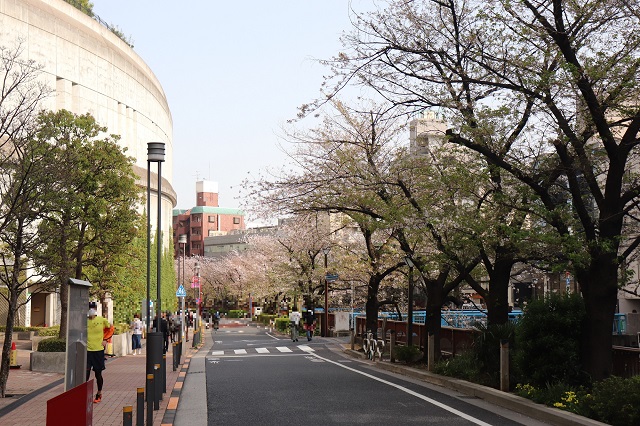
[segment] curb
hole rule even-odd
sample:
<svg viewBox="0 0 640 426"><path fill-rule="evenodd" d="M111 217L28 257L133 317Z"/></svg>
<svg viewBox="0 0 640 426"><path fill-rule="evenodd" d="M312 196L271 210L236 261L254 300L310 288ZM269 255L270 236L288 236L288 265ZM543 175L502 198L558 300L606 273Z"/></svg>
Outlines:
<svg viewBox="0 0 640 426"><path fill-rule="evenodd" d="M379 369L415 378L431 384L454 390L469 396L473 396L493 404L544 422L560 426L607 426L607 424L563 410L546 406L516 395L462 380L439 375L411 367L394 364L384 361L375 361L372 365ZM353 357L365 359L364 353L349 349L343 349L344 352Z"/></svg>
<svg viewBox="0 0 640 426"><path fill-rule="evenodd" d="M170 398L166 409L162 417L161 426L173 426L184 382L190 366L191 358L201 350L205 346L204 341L196 348L189 348L184 360L181 365L178 377L169 397Z"/></svg>

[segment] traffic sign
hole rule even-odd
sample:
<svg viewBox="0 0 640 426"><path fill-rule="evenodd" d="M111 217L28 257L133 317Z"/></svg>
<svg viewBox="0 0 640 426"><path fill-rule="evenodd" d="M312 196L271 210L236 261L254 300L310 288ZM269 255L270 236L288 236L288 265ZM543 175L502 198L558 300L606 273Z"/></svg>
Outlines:
<svg viewBox="0 0 640 426"><path fill-rule="evenodd" d="M326 274L325 277L326 281L329 282L335 282L337 279L338 281L339 276L338 274Z"/></svg>
<svg viewBox="0 0 640 426"><path fill-rule="evenodd" d="M180 285L176 292L176 296L179 297L186 297L186 291L182 284Z"/></svg>

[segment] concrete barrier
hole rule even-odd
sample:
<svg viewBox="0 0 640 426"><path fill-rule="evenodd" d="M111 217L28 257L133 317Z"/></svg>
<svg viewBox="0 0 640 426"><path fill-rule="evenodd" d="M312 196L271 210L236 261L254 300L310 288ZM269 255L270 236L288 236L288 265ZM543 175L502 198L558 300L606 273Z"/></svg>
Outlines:
<svg viewBox="0 0 640 426"><path fill-rule="evenodd" d="M13 332L12 337L12 341L25 340L30 340L35 336L35 332L33 331L22 331L20 332Z"/></svg>
<svg viewBox="0 0 640 426"><path fill-rule="evenodd" d="M131 335L130 331L125 333L112 336L113 349L113 353L117 356L124 356L132 353L132 348Z"/></svg>
<svg viewBox="0 0 640 426"><path fill-rule="evenodd" d="M56 373L65 374L65 362L66 352L32 352L30 355L30 371Z"/></svg>

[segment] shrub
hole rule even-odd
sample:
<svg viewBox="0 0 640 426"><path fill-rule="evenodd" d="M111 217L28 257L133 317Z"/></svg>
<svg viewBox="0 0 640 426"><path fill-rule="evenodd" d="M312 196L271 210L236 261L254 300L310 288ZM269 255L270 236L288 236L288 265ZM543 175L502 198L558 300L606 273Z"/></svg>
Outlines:
<svg viewBox="0 0 640 426"><path fill-rule="evenodd" d="M477 359L472 351L466 351L447 360L441 360L434 365L434 372L437 374L453 377L469 381L475 382L481 374Z"/></svg>
<svg viewBox="0 0 640 426"><path fill-rule="evenodd" d="M61 326L57 325L55 326L44 328L40 328L38 332L38 336L58 336L60 331L60 327Z"/></svg>
<svg viewBox="0 0 640 426"><path fill-rule="evenodd" d="M577 295L554 295L544 300L532 301L526 308L517 325L517 339L516 352L514 356L514 369L520 377L520 381L541 388L548 384L561 383L578 386L588 384L588 378L582 370L580 354L581 325L585 316L585 311L582 299Z"/></svg>
<svg viewBox="0 0 640 426"><path fill-rule="evenodd" d="M66 352L66 339L50 338L41 341L38 345L38 352Z"/></svg>
<svg viewBox="0 0 640 426"><path fill-rule="evenodd" d="M129 331L131 329L130 328L129 324L123 323L117 323L119 324L114 324L114 335L123 334Z"/></svg>
<svg viewBox="0 0 640 426"><path fill-rule="evenodd" d="M509 322L505 324L493 324L486 327L479 322L476 326L480 332L475 338L472 351L478 364L477 370L480 372L476 377L478 383L490 386L497 387L499 383L500 373L500 356L501 342L506 339L509 343L510 353L512 353L516 345L516 326Z"/></svg>
<svg viewBox="0 0 640 426"><path fill-rule="evenodd" d="M283 318L275 318L275 326L278 331L285 332L287 331L289 324L289 319L285 317L281 317Z"/></svg>
<svg viewBox="0 0 640 426"><path fill-rule="evenodd" d="M595 419L615 426L634 425L640 424L640 406L637 401L640 401L640 376L636 376L628 379L624 379L617 377L611 377L600 382L595 383L591 394L586 396L585 404L587 405L585 415Z"/></svg>
<svg viewBox="0 0 640 426"><path fill-rule="evenodd" d="M245 311L243 310L229 310L228 315L229 318L244 318L245 314Z"/></svg>
<svg viewBox="0 0 640 426"><path fill-rule="evenodd" d="M267 314L261 314L256 318L258 318L258 322L259 322L266 325L270 324L271 319L272 320L275 320L277 317L277 315Z"/></svg>
<svg viewBox="0 0 640 426"><path fill-rule="evenodd" d="M400 361L410 364L415 362L420 359L421 355L420 347L412 345L410 346L397 346L394 348L395 354L395 358Z"/></svg>

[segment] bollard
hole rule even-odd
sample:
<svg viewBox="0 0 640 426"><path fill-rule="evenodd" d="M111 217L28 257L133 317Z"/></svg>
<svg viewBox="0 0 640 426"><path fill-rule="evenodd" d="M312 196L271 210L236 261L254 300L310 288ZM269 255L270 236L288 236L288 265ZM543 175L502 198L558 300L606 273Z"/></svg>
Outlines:
<svg viewBox="0 0 640 426"><path fill-rule="evenodd" d="M163 354L161 369L162 389L162 394L166 394L166 354Z"/></svg>
<svg viewBox="0 0 640 426"><path fill-rule="evenodd" d="M147 417L146 426L153 426L153 409L155 397L155 393L154 374L147 374L146 386L147 390L146 400L147 408Z"/></svg>
<svg viewBox="0 0 640 426"><path fill-rule="evenodd" d="M501 339L500 344L500 390L506 392L510 391L509 390L509 341L506 339Z"/></svg>
<svg viewBox="0 0 640 426"><path fill-rule="evenodd" d="M172 346L172 364L173 370L171 371L176 371L177 367L177 342L174 342Z"/></svg>
<svg viewBox="0 0 640 426"><path fill-rule="evenodd" d="M136 426L144 426L144 388L138 386L137 390L136 409Z"/></svg>
<svg viewBox="0 0 640 426"><path fill-rule="evenodd" d="M395 330L390 330L390 361L391 363L395 363L395 355L396 335Z"/></svg>
<svg viewBox="0 0 640 426"><path fill-rule="evenodd" d="M123 426L132 426L132 415L133 407L131 406L124 406L123 409Z"/></svg>
<svg viewBox="0 0 640 426"><path fill-rule="evenodd" d="M350 330L350 338L351 350L353 351L355 348L355 333L353 328L351 329Z"/></svg>
<svg viewBox="0 0 640 426"><path fill-rule="evenodd" d="M159 410L159 403L161 399L161 395L160 384L161 386L160 377L160 364L154 364L154 396L153 405L154 411Z"/></svg>

